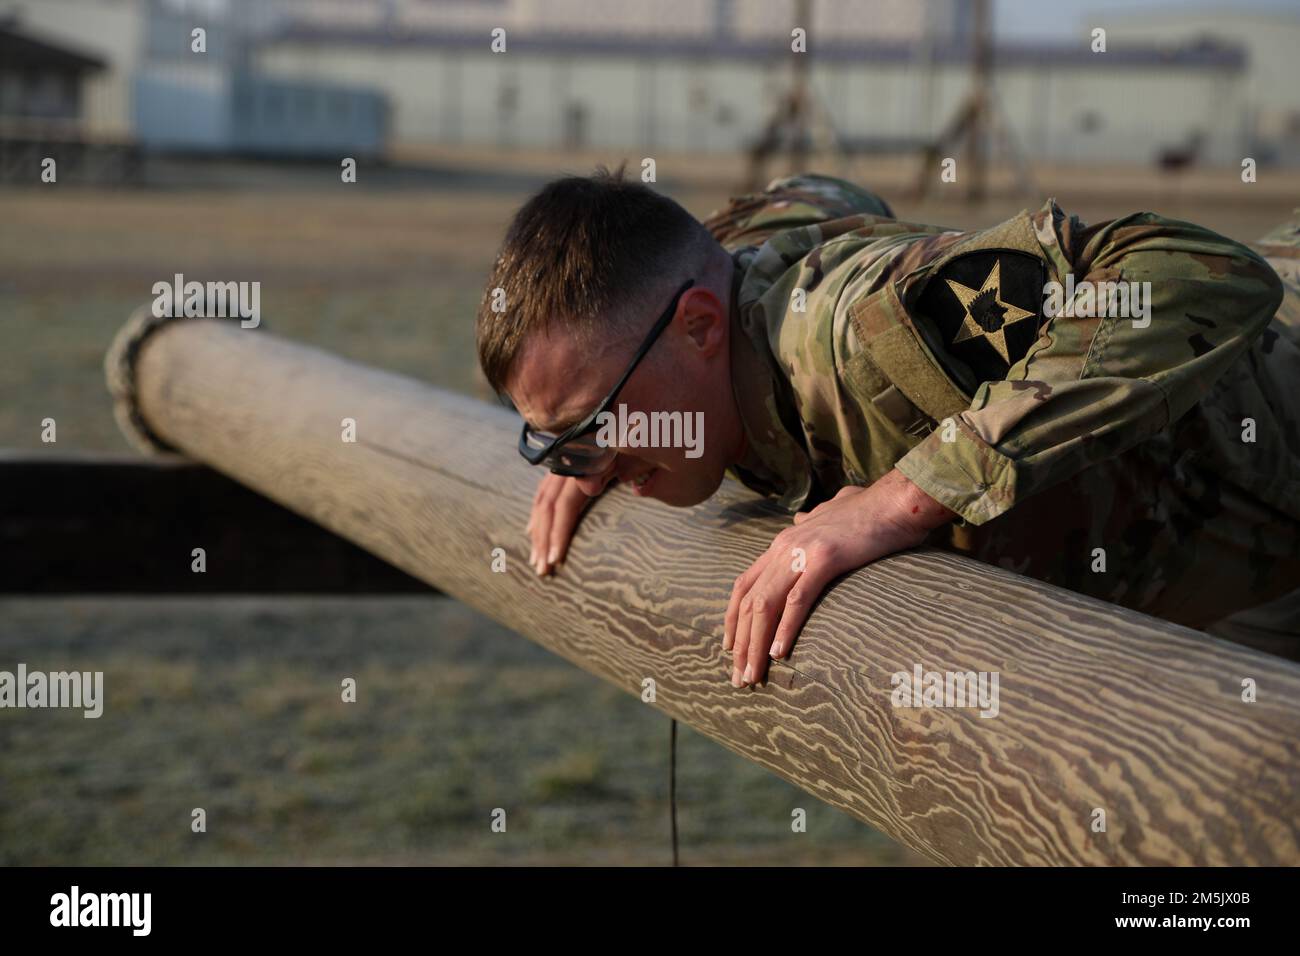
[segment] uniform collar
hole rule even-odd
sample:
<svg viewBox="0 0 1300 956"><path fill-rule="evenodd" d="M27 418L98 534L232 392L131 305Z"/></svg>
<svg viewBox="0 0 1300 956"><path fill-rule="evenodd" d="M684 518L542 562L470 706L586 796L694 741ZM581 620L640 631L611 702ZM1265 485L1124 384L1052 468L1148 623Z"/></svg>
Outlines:
<svg viewBox="0 0 1300 956"><path fill-rule="evenodd" d="M741 461L731 467L747 486L766 494L778 496L779 505L790 511L798 511L811 492L811 467L806 450L780 423L795 412L783 399L775 377L779 374L763 324L750 320L739 306L739 292L745 269L745 254L754 250L743 250L734 255L731 313L731 375L733 392L746 438L746 449Z"/></svg>

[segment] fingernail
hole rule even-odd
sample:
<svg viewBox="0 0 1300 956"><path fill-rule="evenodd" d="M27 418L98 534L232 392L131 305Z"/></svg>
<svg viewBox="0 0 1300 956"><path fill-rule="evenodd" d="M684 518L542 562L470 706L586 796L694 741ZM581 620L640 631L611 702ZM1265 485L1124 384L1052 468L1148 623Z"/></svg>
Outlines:
<svg viewBox="0 0 1300 956"><path fill-rule="evenodd" d="M554 547L549 553L547 559L548 563L553 564L557 563L559 552L558 547Z"/></svg>
<svg viewBox="0 0 1300 956"><path fill-rule="evenodd" d="M782 646L780 642L775 642L772 647L771 652L771 657L778 658L781 656Z"/></svg>
<svg viewBox="0 0 1300 956"><path fill-rule="evenodd" d="M529 564L535 567L537 560L537 553L535 547L530 550Z"/></svg>
<svg viewBox="0 0 1300 956"><path fill-rule="evenodd" d="M745 684L749 684L753 682L752 677L752 666L747 666L744 672L743 681Z"/></svg>
<svg viewBox="0 0 1300 956"><path fill-rule="evenodd" d="M733 670L731 681L733 687L741 687L740 678L740 673L738 669Z"/></svg>

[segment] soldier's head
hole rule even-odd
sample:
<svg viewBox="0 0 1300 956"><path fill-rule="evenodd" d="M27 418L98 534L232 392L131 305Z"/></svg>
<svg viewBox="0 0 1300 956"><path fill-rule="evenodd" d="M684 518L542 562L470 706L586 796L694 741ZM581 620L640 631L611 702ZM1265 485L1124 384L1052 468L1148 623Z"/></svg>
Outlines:
<svg viewBox="0 0 1300 956"><path fill-rule="evenodd" d="M698 220L672 200L603 167L590 177L568 177L549 183L517 212L490 274L477 320L477 346L481 366L492 388L508 395L528 426L520 443L537 458L550 440L592 416L638 356L642 356L607 408L617 417L621 404L634 427L637 412L663 423L704 424L698 447L647 447L611 428L599 433L595 422L583 437L553 449L539 464L578 477L587 493L595 495L615 477L629 482L638 493L676 505L692 505L712 495L743 444L743 431L731 389L730 342L732 259Z"/></svg>

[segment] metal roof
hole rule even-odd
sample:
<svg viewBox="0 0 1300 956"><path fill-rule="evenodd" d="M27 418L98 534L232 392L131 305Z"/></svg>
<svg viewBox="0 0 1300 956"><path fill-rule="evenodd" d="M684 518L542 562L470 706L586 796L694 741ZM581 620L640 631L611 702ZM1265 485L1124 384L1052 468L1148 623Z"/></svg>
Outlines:
<svg viewBox="0 0 1300 956"><path fill-rule="evenodd" d="M0 22L0 62L7 66L21 68L46 67L78 72L90 72L102 70L107 66L106 61L97 56L81 52L59 44L19 32L16 24L11 20Z"/></svg>

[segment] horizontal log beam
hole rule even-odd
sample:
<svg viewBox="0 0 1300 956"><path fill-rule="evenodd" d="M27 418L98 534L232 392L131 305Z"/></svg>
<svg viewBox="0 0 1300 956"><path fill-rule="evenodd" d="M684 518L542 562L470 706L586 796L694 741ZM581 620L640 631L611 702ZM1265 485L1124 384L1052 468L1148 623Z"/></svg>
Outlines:
<svg viewBox="0 0 1300 956"><path fill-rule="evenodd" d="M923 550L895 556L843 577L817 606L788 661L774 662L766 687L735 690L720 637L730 585L789 520L730 481L706 504L682 512L614 490L592 505L559 577L539 580L528 567L524 527L538 476L514 452L518 418L506 411L228 322L190 319L163 324L136 349L119 340L110 369L136 356L126 383L139 423L156 437L356 543L638 697L653 678L658 708L936 861L955 864L1299 864L1300 665L949 554ZM998 673L1001 703L994 718L971 708L895 707L891 674L923 670ZM340 440L344 418L356 421L356 442ZM1242 702L1244 679L1257 682L1258 701ZM505 571L493 571L494 548L506 558Z"/></svg>
<svg viewBox="0 0 1300 956"><path fill-rule="evenodd" d="M0 506L0 593L39 596L76 594L353 594L431 593L429 586L347 541L203 465L174 456L145 459L0 451L0 486L6 490ZM205 569L199 574L194 569L193 549L202 547Z"/></svg>

